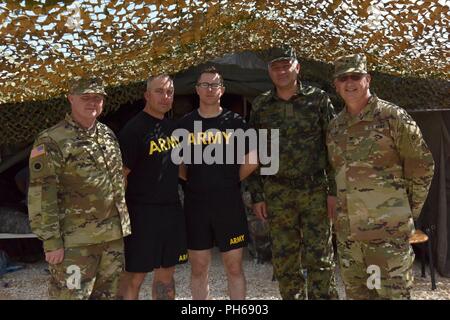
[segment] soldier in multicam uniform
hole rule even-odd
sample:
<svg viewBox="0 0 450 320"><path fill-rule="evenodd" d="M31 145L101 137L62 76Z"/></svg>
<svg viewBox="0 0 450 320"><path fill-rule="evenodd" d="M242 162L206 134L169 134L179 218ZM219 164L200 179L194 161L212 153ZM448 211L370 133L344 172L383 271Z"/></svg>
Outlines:
<svg viewBox="0 0 450 320"><path fill-rule="evenodd" d="M334 266L330 215L335 203L335 182L326 177L331 176L325 141L328 123L335 115L334 110L329 98L325 92L317 88L302 85L298 79L300 65L292 49L287 47L279 49L272 49L269 55L269 74L276 88L257 97L254 101L250 125L257 129L279 129L279 170L276 175L263 177L257 174L251 176L248 184L252 197L254 213L261 219L268 219L272 241L272 261L275 275L279 283L280 293L283 299L337 299L337 294L334 276Z"/></svg>
<svg viewBox="0 0 450 320"><path fill-rule="evenodd" d="M71 114L55 126L42 132L36 139L30 157L30 182L28 200L31 227L34 233L43 241L45 253L51 275L49 290L49 296L54 299L116 299L119 278L123 267L123 237L130 234L130 224L124 196L124 182L120 149L114 133L107 127L95 120L102 112L105 93L101 80L97 78L81 78L73 81L68 96L71 107Z"/></svg>
<svg viewBox="0 0 450 320"><path fill-rule="evenodd" d="M345 108L330 124L327 139L330 161L335 170L337 189L337 214L335 221L340 267L348 299L409 299L412 282L412 268L414 254L408 240L414 229L414 219L418 218L432 179L434 164L433 159L423 139L419 128L406 111L371 94L369 87L371 78L367 71L366 57L362 53L338 58L335 62L334 84L338 93L345 101ZM378 276L378 284L375 278L369 279L371 275Z"/></svg>

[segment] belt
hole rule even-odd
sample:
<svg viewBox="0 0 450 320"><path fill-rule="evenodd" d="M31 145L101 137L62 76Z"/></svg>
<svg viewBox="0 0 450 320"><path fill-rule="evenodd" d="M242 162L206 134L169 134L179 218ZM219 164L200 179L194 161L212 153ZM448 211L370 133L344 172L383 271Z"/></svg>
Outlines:
<svg viewBox="0 0 450 320"><path fill-rule="evenodd" d="M268 180L276 183L285 185L293 188L302 189L314 187L321 185L326 183L326 177L324 171L319 171L312 175L304 175L297 177L279 177L275 175L274 176L270 176Z"/></svg>

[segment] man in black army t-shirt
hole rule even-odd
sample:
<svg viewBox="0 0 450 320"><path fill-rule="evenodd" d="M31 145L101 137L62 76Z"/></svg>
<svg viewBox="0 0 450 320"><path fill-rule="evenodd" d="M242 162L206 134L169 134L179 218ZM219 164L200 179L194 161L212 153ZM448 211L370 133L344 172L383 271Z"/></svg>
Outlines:
<svg viewBox="0 0 450 320"><path fill-rule="evenodd" d="M224 92L222 75L215 69L210 67L201 73L196 85L196 89L200 102L200 107L180 120L179 127L190 133L184 137L183 150L183 164L180 168L180 176L186 181L184 209L185 209L189 258L191 265L191 291L193 300L209 298L208 272L211 261L211 249L214 245L218 246L221 253L228 281L228 291L231 299L245 299L246 285L242 264L243 247L247 245L248 227L240 190L240 181L247 177L257 166L256 156L256 147L250 152L249 144L239 147L244 150L238 150L239 144L231 142L237 136L230 131L235 129L247 130L248 126L240 116L220 106L220 99ZM189 156L184 149L184 145L188 146ZM215 147L215 151L207 152L208 148ZM208 161L208 153L211 157Z"/></svg>
<svg viewBox="0 0 450 320"><path fill-rule="evenodd" d="M153 271L152 299L175 299L175 286L173 277L176 264L188 261L187 257L184 216L180 204L178 192L178 166L171 161L171 151L179 146L178 141L171 134L176 127L174 122L163 117L172 107L174 91L173 81L169 76L160 75L148 79L145 95L146 105L144 109L131 120L127 124L120 133L119 140L123 155L124 173L127 178L126 200L130 215L132 235L125 239L125 273L121 287L121 296L125 299L138 299L140 287L147 273Z"/></svg>

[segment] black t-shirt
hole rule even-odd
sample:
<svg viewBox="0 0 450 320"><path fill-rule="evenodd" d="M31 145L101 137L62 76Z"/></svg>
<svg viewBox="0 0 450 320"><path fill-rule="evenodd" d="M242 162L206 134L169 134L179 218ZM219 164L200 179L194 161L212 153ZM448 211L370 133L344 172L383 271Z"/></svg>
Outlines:
<svg viewBox="0 0 450 320"><path fill-rule="evenodd" d="M202 118L196 109L178 121L178 128L186 129L189 132L188 141L184 142L185 137L179 138L183 147L183 161L187 168L187 181L186 185L189 190L203 192L238 187L240 182L239 173L240 164L237 163L238 157L242 159L242 156L248 153L249 149L249 145L247 139L243 144L237 141L235 129L241 129L243 132L250 128L241 116L227 109L223 109L220 115L213 118ZM199 157L195 158L195 150L202 152L201 163L198 163ZM201 121L201 130L194 128L194 122ZM205 163L204 154L211 155L214 161L209 160ZM186 146L190 149L188 154L185 150ZM221 156L218 148L221 148L222 155ZM216 160L222 158L222 163Z"/></svg>
<svg viewBox="0 0 450 320"><path fill-rule="evenodd" d="M122 153L124 166L131 170L128 176L128 181L126 193L126 198L127 202L154 204L175 204L179 203L178 187L178 166L171 161L171 151L179 145L176 139L171 135L176 126L175 122L165 118L161 120L153 117L144 111L142 111L129 121L119 134L119 141Z"/></svg>

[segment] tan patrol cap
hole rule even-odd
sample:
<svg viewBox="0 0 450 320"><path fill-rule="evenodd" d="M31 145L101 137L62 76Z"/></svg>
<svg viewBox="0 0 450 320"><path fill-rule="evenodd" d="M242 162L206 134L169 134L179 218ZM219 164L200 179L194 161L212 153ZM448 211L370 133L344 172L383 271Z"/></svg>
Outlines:
<svg viewBox="0 0 450 320"><path fill-rule="evenodd" d="M335 78L347 73L354 73L367 74L367 60L364 54L353 54L352 55L348 55L337 58L334 62L335 71L333 77Z"/></svg>
<svg viewBox="0 0 450 320"><path fill-rule="evenodd" d="M69 94L81 95L91 93L100 94L105 96L107 95L104 89L103 81L97 77L78 77L74 78L70 84L69 90Z"/></svg>

